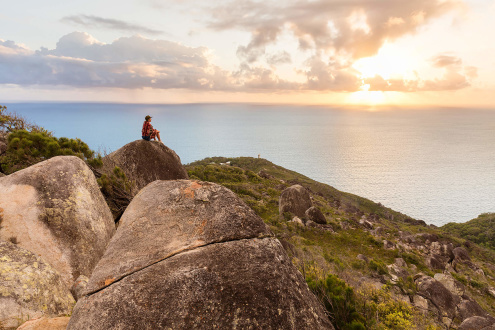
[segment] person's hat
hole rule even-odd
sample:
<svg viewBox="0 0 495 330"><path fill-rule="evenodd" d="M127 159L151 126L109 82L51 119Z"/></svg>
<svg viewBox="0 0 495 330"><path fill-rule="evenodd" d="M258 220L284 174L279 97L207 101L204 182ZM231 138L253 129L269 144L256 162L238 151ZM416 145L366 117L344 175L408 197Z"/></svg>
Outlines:
<svg viewBox="0 0 495 330"><path fill-rule="evenodd" d="M153 117L150 116L148 114L145 118L145 120L148 120Z"/></svg>

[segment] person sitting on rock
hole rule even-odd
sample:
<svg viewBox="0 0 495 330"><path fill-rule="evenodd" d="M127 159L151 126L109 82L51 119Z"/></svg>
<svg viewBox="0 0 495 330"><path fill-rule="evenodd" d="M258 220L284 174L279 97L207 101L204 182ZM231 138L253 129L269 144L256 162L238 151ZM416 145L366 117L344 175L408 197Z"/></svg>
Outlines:
<svg viewBox="0 0 495 330"><path fill-rule="evenodd" d="M142 134L142 138L147 141L154 140L158 139L159 142L163 143L161 140L160 135L158 130L153 128L152 124L151 126L151 121L152 117L148 115L145 118L145 122L143 123Z"/></svg>

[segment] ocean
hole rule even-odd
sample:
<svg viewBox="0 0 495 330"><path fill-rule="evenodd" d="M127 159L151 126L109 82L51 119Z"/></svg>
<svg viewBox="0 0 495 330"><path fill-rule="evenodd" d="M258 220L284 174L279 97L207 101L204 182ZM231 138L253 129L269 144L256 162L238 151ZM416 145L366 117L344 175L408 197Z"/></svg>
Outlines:
<svg viewBox="0 0 495 330"><path fill-rule="evenodd" d="M236 157L241 156L261 157L341 190L367 198L415 218L440 226L449 222L465 222L485 212L495 212L495 110L443 108L417 109L382 108L378 109L348 109L339 107L236 104L205 104L159 105L99 103L8 103L7 108L52 131L58 137L80 138L93 149L108 153L117 149L129 142L139 139L145 115L151 114L153 126L161 131L161 137L165 144L176 151L184 164L212 156Z"/></svg>

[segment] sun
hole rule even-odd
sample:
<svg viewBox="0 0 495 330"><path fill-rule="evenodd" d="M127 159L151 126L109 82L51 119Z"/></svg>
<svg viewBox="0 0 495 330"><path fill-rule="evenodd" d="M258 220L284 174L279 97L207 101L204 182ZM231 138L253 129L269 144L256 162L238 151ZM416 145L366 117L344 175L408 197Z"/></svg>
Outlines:
<svg viewBox="0 0 495 330"><path fill-rule="evenodd" d="M360 72L363 79L374 77L378 75L385 79L398 78L411 78L414 74L414 69L417 64L418 59L415 57L414 52L386 42L375 56L358 59L352 66L355 69Z"/></svg>
<svg viewBox="0 0 495 330"><path fill-rule="evenodd" d="M371 106L387 104L387 98L385 92L377 91L372 91L365 90L356 92L350 94L347 98L348 103L355 105L371 105Z"/></svg>
<svg viewBox="0 0 495 330"><path fill-rule="evenodd" d="M358 59L352 66L356 70L361 74L359 76L362 80L361 90L350 94L347 98L348 103L360 105L369 105L402 104L404 101L403 93L386 91L370 91L370 85L366 83L367 79L379 76L385 80L394 79L415 79L415 67L418 63L418 58L412 50L389 43L385 43L375 56Z"/></svg>

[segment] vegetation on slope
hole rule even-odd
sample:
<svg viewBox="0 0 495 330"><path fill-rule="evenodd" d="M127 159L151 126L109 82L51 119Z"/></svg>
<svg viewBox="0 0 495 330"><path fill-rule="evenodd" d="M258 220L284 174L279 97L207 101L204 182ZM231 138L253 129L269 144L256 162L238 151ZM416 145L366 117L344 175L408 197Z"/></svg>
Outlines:
<svg viewBox="0 0 495 330"><path fill-rule="evenodd" d="M495 213L484 213L474 219L464 223L449 223L441 227L445 231L457 236L473 242L482 246L495 250Z"/></svg>
<svg viewBox="0 0 495 330"><path fill-rule="evenodd" d="M241 198L269 225L307 281L309 285L327 308L328 314L338 329L433 329L442 327L436 318L418 311L408 302L418 291L412 277L419 272L432 276L436 273L430 269L420 251L384 247L383 238L395 245L403 236L418 234L434 234L443 242L451 242L456 246L462 246L468 250L471 256L476 256L478 262L486 266L483 270L486 277L477 274L472 270L459 264L456 276L466 284L466 293L475 298L484 309L495 314L495 299L487 293L487 288L494 285L495 270L491 264L495 258L495 254L474 244L470 244L446 231L434 227L361 197L346 193L274 164L266 160L245 157L235 158L212 157L186 165L190 178L219 183L232 190ZM300 184L311 192L313 202L325 215L328 224L318 228L298 225L290 221L293 215L287 214L279 215L278 204L281 191L294 184ZM402 258L407 264L408 277L392 281L391 269L386 266L393 264L396 258ZM375 219L379 226L380 235L371 233L360 224L361 219ZM366 256L367 261L359 260L358 255ZM219 164L229 162L231 166Z"/></svg>

